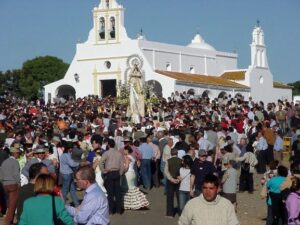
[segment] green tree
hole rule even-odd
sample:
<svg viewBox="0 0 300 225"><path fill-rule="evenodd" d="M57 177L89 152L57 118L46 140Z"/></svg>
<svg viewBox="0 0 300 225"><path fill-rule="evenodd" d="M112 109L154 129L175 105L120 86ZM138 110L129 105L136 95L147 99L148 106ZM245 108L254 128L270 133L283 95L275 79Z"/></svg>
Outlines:
<svg viewBox="0 0 300 225"><path fill-rule="evenodd" d="M0 71L0 94L2 94L5 92L9 92L14 94L17 95L19 94L18 84L21 76L21 70L8 70L4 73Z"/></svg>
<svg viewBox="0 0 300 225"><path fill-rule="evenodd" d="M22 70L22 76L21 76L18 84L19 88L19 93L23 96L31 100L40 97L43 86L50 83L63 78L69 66L69 65L65 63L60 59L56 57L50 56L45 56L43 57L38 57L31 60L26 61L23 65Z"/></svg>
<svg viewBox="0 0 300 225"><path fill-rule="evenodd" d="M293 96L298 95L300 95L300 81L296 81L296 82L288 84L288 85L293 86Z"/></svg>

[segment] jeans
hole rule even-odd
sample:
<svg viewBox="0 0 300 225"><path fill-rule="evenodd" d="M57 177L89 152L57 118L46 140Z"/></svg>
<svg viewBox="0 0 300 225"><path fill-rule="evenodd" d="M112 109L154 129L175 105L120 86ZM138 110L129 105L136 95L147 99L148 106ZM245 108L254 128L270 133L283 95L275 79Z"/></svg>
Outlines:
<svg viewBox="0 0 300 225"><path fill-rule="evenodd" d="M189 200L190 198L190 192L188 191L179 191L179 206L180 214L184 208L184 207Z"/></svg>
<svg viewBox="0 0 300 225"><path fill-rule="evenodd" d="M164 172L165 164L166 164L161 158L160 168L161 174L162 172L163 177L161 181L161 184L165 185L164 186L164 193L166 193L166 187L167 179Z"/></svg>
<svg viewBox="0 0 300 225"><path fill-rule="evenodd" d="M151 159L142 159L141 164L140 170L143 183L143 184L146 189L150 189L151 185Z"/></svg>
<svg viewBox="0 0 300 225"><path fill-rule="evenodd" d="M78 198L76 192L75 184L74 182L73 173L71 174L61 174L62 180L62 194L65 201L66 201L68 193L70 192L73 203L76 208L79 204Z"/></svg>

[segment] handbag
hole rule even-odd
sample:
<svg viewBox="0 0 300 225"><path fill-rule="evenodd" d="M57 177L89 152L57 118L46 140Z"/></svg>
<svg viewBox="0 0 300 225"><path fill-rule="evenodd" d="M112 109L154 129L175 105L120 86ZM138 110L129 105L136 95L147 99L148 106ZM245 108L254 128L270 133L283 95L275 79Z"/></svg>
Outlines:
<svg viewBox="0 0 300 225"><path fill-rule="evenodd" d="M52 205L53 219L54 225L65 225L65 224L61 219L57 217L55 203L55 198L52 194Z"/></svg>
<svg viewBox="0 0 300 225"><path fill-rule="evenodd" d="M246 172L249 172L250 170L250 163L246 163L244 160L241 164L241 169Z"/></svg>

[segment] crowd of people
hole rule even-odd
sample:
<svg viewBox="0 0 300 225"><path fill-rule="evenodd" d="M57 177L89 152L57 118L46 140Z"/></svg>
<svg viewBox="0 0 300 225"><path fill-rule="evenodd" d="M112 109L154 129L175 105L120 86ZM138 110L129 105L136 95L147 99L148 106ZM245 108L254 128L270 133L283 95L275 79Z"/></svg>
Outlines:
<svg viewBox="0 0 300 225"><path fill-rule="evenodd" d="M137 125L132 122L126 106L118 104L115 98L109 97L101 99L97 96L91 96L55 103L46 103L41 100L33 102L8 94L0 97L0 216L5 215L5 225L16 224L51 224L58 220L64 224L109 224L109 214L121 214L126 210L152 209L146 194L154 188L164 187L166 202L165 216L171 218L179 214L179 225L202 224L239 224L236 214L237 206L237 193L246 191L253 195L254 187L253 174L257 173L262 175L262 185L261 196L265 198L268 210L267 225L280 224L300 224L300 105L279 100L275 103L254 102L251 98L247 99L226 97L221 99L211 99L198 97L191 94L177 92L167 99L158 97L156 102L147 106L146 114ZM283 159L283 136L287 136L291 142L291 155L288 168ZM174 204L175 196L177 200L177 208Z"/></svg>

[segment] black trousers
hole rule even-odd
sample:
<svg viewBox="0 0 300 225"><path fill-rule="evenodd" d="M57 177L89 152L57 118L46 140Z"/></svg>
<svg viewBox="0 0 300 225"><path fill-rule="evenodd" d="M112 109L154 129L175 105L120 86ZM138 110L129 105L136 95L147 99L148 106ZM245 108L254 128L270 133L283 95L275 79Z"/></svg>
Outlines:
<svg viewBox="0 0 300 225"><path fill-rule="evenodd" d="M123 205L121 188L120 177L119 171L111 171L113 172L108 172L104 177L104 185L107 191L108 197L109 208L109 212L113 214L114 213L122 213Z"/></svg>
<svg viewBox="0 0 300 225"><path fill-rule="evenodd" d="M174 216L175 212L174 203L174 197L176 194L177 204L177 208L179 208L179 184L177 184L171 183L168 179L167 181L166 188L167 206L167 211L166 215L169 216Z"/></svg>
<svg viewBox="0 0 300 225"><path fill-rule="evenodd" d="M268 149L265 151L267 151L266 154L266 164L270 164L273 160L274 162L274 155L273 151L274 145L268 145Z"/></svg>
<svg viewBox="0 0 300 225"><path fill-rule="evenodd" d="M267 150L260 150L258 153L257 158L258 162L257 167L257 173L262 174L266 172L267 155Z"/></svg>
<svg viewBox="0 0 300 225"><path fill-rule="evenodd" d="M253 187L253 174L248 171L244 171L242 168L241 171L239 185L239 191L246 191L253 192L254 188Z"/></svg>
<svg viewBox="0 0 300 225"><path fill-rule="evenodd" d="M7 209L7 207L5 195L4 189L2 184L0 181L0 210L1 210L0 212L3 214L5 214Z"/></svg>
<svg viewBox="0 0 300 225"><path fill-rule="evenodd" d="M159 187L160 185L160 180L159 176L160 164L158 160L156 161L152 161L151 164L152 180L152 182L155 187Z"/></svg>
<svg viewBox="0 0 300 225"><path fill-rule="evenodd" d="M284 220L284 212L285 206L282 200L282 195L281 193L277 193L269 192L270 197L272 202L271 211L272 209L272 216L273 220L272 225L282 225Z"/></svg>

